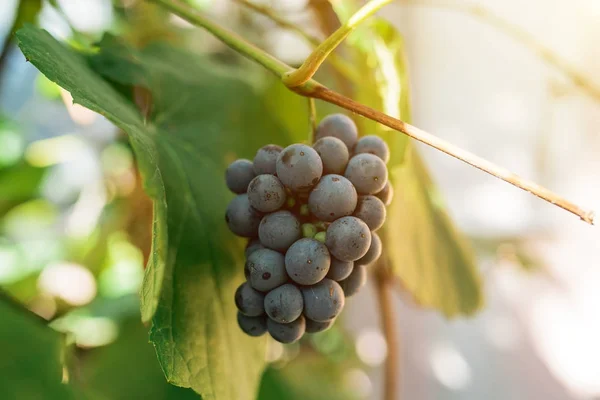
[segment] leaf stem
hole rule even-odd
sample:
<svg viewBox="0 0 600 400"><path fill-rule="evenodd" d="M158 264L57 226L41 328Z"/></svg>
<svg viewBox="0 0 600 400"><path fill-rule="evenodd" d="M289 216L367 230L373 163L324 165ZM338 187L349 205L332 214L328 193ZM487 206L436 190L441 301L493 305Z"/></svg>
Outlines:
<svg viewBox="0 0 600 400"><path fill-rule="evenodd" d="M371 0L362 7L345 23L315 49L298 69L285 73L282 80L285 85L289 87L296 87L302 85L314 76L320 66L327 58L330 53L363 21L373 14L382 7L393 0Z"/></svg>
<svg viewBox="0 0 600 400"><path fill-rule="evenodd" d="M391 128L460 160L509 183L576 215L582 220L590 224L594 224L594 213L584 209L535 183L524 179L509 171L420 129L353 100L327 88L312 78L297 86L288 86L289 89L303 96L319 99L334 104ZM283 80L286 72L290 71L291 67L250 43L237 34L210 21L193 9L177 0L147 0L158 4L173 12L191 23L206 29L234 50L264 66L264 67ZM379 0L380 4L391 0Z"/></svg>
<svg viewBox="0 0 600 400"><path fill-rule="evenodd" d="M308 97L309 119L309 123L310 137L309 137L311 145L315 143L315 139L317 126L317 122L316 107L314 98L310 97Z"/></svg>
<svg viewBox="0 0 600 400"><path fill-rule="evenodd" d="M375 277L374 281L376 289L382 327L387 346L387 355L384 367L384 400L399 400L399 390L401 379L401 369L399 357L400 353L400 342L396 324L395 311L393 305L393 294L392 287L387 268L387 264L380 259L375 266Z"/></svg>

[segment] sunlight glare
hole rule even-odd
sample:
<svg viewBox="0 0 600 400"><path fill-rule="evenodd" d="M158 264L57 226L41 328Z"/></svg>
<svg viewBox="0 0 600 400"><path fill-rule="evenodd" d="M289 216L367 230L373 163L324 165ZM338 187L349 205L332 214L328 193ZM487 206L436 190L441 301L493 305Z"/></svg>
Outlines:
<svg viewBox="0 0 600 400"><path fill-rule="evenodd" d="M43 270L38 279L38 287L41 292L60 298L69 304L79 306L84 305L92 301L96 294L96 282L94 277L90 271L83 266L73 263L62 262L50 265Z"/></svg>

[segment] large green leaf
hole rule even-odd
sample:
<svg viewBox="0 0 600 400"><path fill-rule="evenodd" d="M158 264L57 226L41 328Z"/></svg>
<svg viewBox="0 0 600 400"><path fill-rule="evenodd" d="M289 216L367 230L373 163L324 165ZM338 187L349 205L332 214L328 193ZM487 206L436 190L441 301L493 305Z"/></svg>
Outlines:
<svg viewBox="0 0 600 400"><path fill-rule="evenodd" d="M114 343L77 353L77 370L73 378L80 387L84 387L87 393L93 392L98 398L116 400L142 399L147 400L198 400L199 396L191 390L170 385L164 378L153 348L147 340L147 330L139 319L139 301L137 296L126 296L121 298L111 299L99 298L88 306L76 310L63 317L63 321L70 320L97 318L109 321L118 327L118 337Z"/></svg>
<svg viewBox="0 0 600 400"><path fill-rule="evenodd" d="M295 359L283 368L268 367L262 379L258 400L349 400L358 399L360 396L353 392L347 381L349 377L343 374L348 372L348 368L343 368L314 353L308 353Z"/></svg>
<svg viewBox="0 0 600 400"><path fill-rule="evenodd" d="M264 366L264 339L248 338L237 327L233 293L243 278L242 242L227 231L223 218L225 207L231 197L222 180L227 163L239 156L248 157L262 144L269 142L286 144L289 140L269 117L256 90L237 75L192 54L164 45L151 45L142 51L120 47L113 38L101 45L93 65L112 63L112 69L103 69L110 81L147 87L152 95L152 111L146 121L119 87L119 92L91 69L82 57L64 47L45 32L29 27L18 33L21 48L30 61L50 79L71 92L75 101L103 115L129 134L148 192L154 200L153 248L142 291L142 313L145 320L152 318L151 340L154 344L162 368L168 380L177 385L194 389L206 399L253 399L256 393L260 374Z"/></svg>
<svg viewBox="0 0 600 400"><path fill-rule="evenodd" d="M0 293L0 398L5 399L34 400L40 399L59 400L67 400L76 398L69 387L62 383L63 375L63 369L62 362L64 346L64 339L62 335L54 331L46 325L45 321Z"/></svg>
<svg viewBox="0 0 600 400"><path fill-rule="evenodd" d="M388 142L392 155L388 165L391 181L395 190L394 201L388 209L388 217L381 234L387 260L407 291L423 306L436 308L448 316L472 314L483 305L483 297L481 280L471 249L463 236L456 228L444 209L441 198L414 146L408 137L370 120L359 119L359 126L363 134L378 134ZM383 19L374 18L350 35L347 42L353 63L358 68L362 81L357 83L356 100L410 123L410 109L409 80L403 40L396 30ZM345 21L358 6L357 1L350 0L332 3L341 19Z"/></svg>

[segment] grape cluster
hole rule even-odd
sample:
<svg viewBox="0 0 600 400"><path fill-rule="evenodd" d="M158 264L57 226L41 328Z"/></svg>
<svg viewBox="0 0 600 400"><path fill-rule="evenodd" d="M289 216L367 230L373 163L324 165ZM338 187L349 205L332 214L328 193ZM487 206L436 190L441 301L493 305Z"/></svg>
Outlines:
<svg viewBox="0 0 600 400"><path fill-rule="evenodd" d="M366 282L366 267L380 257L382 250L381 240L376 232L386 219L386 205L390 204L393 194L386 165L390 157L389 148L383 140L376 136L358 137L357 126L344 114L332 114L323 119L317 128L314 145L294 144L284 148L271 144L259 149L253 161L242 159L234 161L226 170L226 185L236 196L227 206L226 221L232 233L249 239L246 249L245 282L236 290L235 297L240 328L249 336L260 336L267 332L278 342L289 343L299 340L305 333L315 333L328 329L344 307L345 298L356 293Z"/></svg>

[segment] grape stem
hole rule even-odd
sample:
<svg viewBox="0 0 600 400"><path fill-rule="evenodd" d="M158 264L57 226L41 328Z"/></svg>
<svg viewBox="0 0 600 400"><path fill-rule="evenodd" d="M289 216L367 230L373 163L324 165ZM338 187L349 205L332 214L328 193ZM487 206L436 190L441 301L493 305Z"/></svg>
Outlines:
<svg viewBox="0 0 600 400"><path fill-rule="evenodd" d="M393 299L392 283L387 263L382 260L383 256L376 263L374 270L375 277L374 281L376 289L383 334L385 338L387 346L387 356L385 361L384 380L384 400L397 400L401 398L399 390L401 379L402 381L400 361L400 344L399 333L397 329Z"/></svg>
<svg viewBox="0 0 600 400"><path fill-rule="evenodd" d="M315 143L316 132L317 126L317 122L316 107L314 99L315 98L309 97L308 98L309 123L309 128L310 132L309 136L310 142L311 145Z"/></svg>
<svg viewBox="0 0 600 400"><path fill-rule="evenodd" d="M236 51L263 66L283 81L289 89L300 95L322 100L363 116L402 133L414 139L445 153L528 192L577 216L582 220L590 224L594 224L594 213L584 209L547 189L531 181L525 179L509 171L420 129L393 117L355 101L329 89L312 78L301 84L293 81L291 87L289 78L284 78L293 68L250 43L237 34L209 20L196 10L178 0L147 0L161 6L193 24L202 27ZM355 27L358 22L351 18L348 24Z"/></svg>
<svg viewBox="0 0 600 400"><path fill-rule="evenodd" d="M304 62L301 67L292 71L286 72L282 78L282 82L289 88L297 87L305 83L313 77L322 63L326 60L329 55L357 26L366 19L382 7L393 0L371 0L362 7L324 41L310 54Z"/></svg>

